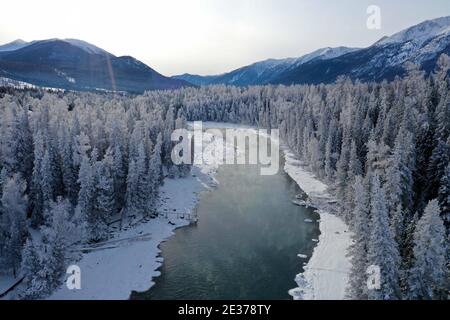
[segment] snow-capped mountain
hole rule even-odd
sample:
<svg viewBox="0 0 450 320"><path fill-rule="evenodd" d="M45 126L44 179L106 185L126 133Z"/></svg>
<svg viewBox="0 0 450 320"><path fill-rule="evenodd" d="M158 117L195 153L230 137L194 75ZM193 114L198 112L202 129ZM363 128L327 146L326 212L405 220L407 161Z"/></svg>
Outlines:
<svg viewBox="0 0 450 320"><path fill-rule="evenodd" d="M303 56L302 57L297 59L297 61L296 65L298 65L303 64L315 59L325 60L335 58L354 51L359 50L359 48L350 48L341 46L341 47L332 48L328 47L319 49Z"/></svg>
<svg viewBox="0 0 450 320"><path fill-rule="evenodd" d="M396 45L400 46L398 53L386 58L386 66L394 66L409 61L413 62L417 64L421 64L427 60L431 59L438 53L443 51L450 44L450 17L443 17L437 19L426 21L391 36L383 39L373 46L385 48L388 51ZM376 55L370 62L375 64L383 55Z"/></svg>
<svg viewBox="0 0 450 320"><path fill-rule="evenodd" d="M0 52L7 51L14 51L25 47L33 44L37 42L44 42L61 41L66 42L75 46L89 53L98 54L107 54L107 52L100 48L85 41L76 39L58 39L54 38L52 39L44 40L27 42L21 39L18 39L4 45L0 45Z"/></svg>
<svg viewBox="0 0 450 320"><path fill-rule="evenodd" d="M335 48L325 47L317 50L313 52L297 58L275 59L270 59L258 62L232 71L221 75L203 76L188 74L173 76L173 78L187 81L197 85L219 84L240 85L254 85L271 83L284 73L312 60L325 60L337 57L359 49L354 48L340 47Z"/></svg>
<svg viewBox="0 0 450 320"><path fill-rule="evenodd" d="M39 86L78 90L101 90L124 91L136 93L140 93L146 90L161 89L174 89L191 85L184 81L165 77L143 63L130 56L118 57L96 46L81 40L73 39L50 39L30 42L18 40L0 47L0 77L16 80Z"/></svg>
<svg viewBox="0 0 450 320"><path fill-rule="evenodd" d="M330 59L319 61L310 61L284 73L272 82L278 84L311 83L330 83L335 81L339 76L343 75L364 81L381 81L385 79L390 80L404 74L404 64L409 61L418 65L428 73L435 68L436 61L442 53L450 54L450 17L444 17L423 22L388 37L383 38L371 46Z"/></svg>
<svg viewBox="0 0 450 320"><path fill-rule="evenodd" d="M450 33L450 17L442 17L437 19L429 20L425 21L419 24L397 33L389 37L385 37L385 38L376 43L376 45L383 45L395 43L403 43L411 41L417 45L421 45L428 40L435 37L445 35Z"/></svg>
<svg viewBox="0 0 450 320"><path fill-rule="evenodd" d="M84 50L88 53L95 54L109 54L109 53L102 49L94 45L82 40L74 39L65 39L61 41L64 41L78 47L79 48Z"/></svg>
<svg viewBox="0 0 450 320"><path fill-rule="evenodd" d="M18 39L4 45L0 45L0 52L9 51L13 51L24 47L28 45L28 43L21 39Z"/></svg>
<svg viewBox="0 0 450 320"><path fill-rule="evenodd" d="M424 71L429 72L434 69L438 57L443 53L450 54L450 17L444 17L426 21L388 37L384 37L370 47L359 49L348 48L344 47L320 49L302 57L277 60L271 59L253 64L222 75L205 77L190 75L175 76L174 78L181 79L200 85L220 83L238 85L265 84L301 84L305 83L312 84L333 82L341 75L365 81L382 81L383 79L392 80L395 76L404 74L404 64L409 61L419 65Z"/></svg>

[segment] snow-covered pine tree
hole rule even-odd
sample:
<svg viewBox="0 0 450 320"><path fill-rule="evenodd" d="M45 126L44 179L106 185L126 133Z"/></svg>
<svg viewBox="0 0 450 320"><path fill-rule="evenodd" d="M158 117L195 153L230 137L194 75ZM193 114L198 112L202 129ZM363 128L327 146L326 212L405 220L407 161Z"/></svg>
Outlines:
<svg viewBox="0 0 450 320"><path fill-rule="evenodd" d="M84 155L82 159L79 174L78 181L80 188L77 205L79 212L80 223L87 227L88 217L92 216L93 204L95 187L94 174L91 162L87 155ZM89 241L89 234L85 234L84 237Z"/></svg>
<svg viewBox="0 0 450 320"><path fill-rule="evenodd" d="M413 258L414 234L417 224L419 220L419 213L416 211L411 220L405 223L405 227L404 238L400 248L401 248L402 264L401 269L403 273L408 270L411 266ZM403 282L407 282L406 281L407 274L403 274L402 273Z"/></svg>
<svg viewBox="0 0 450 320"><path fill-rule="evenodd" d="M78 234L78 227L74 221L74 209L72 205L68 199L63 199L62 197L58 197L56 201L51 203L50 208L47 214L48 219L47 226L51 228L55 233L58 238L62 241L62 245L66 248L69 247L76 242L80 240Z"/></svg>
<svg viewBox="0 0 450 320"><path fill-rule="evenodd" d="M23 298L28 299L40 299L47 296L61 284L62 279L61 277L64 272L63 266L58 258L61 254L60 250L55 250L56 245L47 242L38 248L37 252L38 258L38 263L32 267L33 269L38 268L37 274L32 275L31 273L26 283L27 286L23 293Z"/></svg>
<svg viewBox="0 0 450 320"><path fill-rule="evenodd" d="M38 282L38 275L41 269L41 260L33 241L31 238L28 238L24 246L22 254L21 273L24 278L25 289L23 294L25 298L31 299L38 298L41 290L41 286Z"/></svg>
<svg viewBox="0 0 450 320"><path fill-rule="evenodd" d="M75 167L73 159L73 149L71 136L66 126L62 127L62 136L60 142L59 149L61 153L62 171L64 188L66 196L69 198L72 204L76 204L79 189L78 191L77 178L78 174Z"/></svg>
<svg viewBox="0 0 450 320"><path fill-rule="evenodd" d="M408 284L408 293L407 295L409 299L427 299L446 298L445 285L448 285L445 278L446 274L446 239L445 228L441 219L439 205L437 200L433 200L428 203L425 209L424 213L418 222L414 233L413 264L409 271Z"/></svg>
<svg viewBox="0 0 450 320"><path fill-rule="evenodd" d="M75 166L77 167L81 166L84 157L88 155L88 153L91 149L90 139L88 135L85 134L85 132L81 132L80 134L74 137L75 141L75 147L73 151L73 161Z"/></svg>
<svg viewBox="0 0 450 320"><path fill-rule="evenodd" d="M162 135L158 134L155 146L153 151L152 158L152 167L156 169L157 173L156 176L158 183L158 185L162 183L164 178L163 172L162 157L162 146L163 144L162 139Z"/></svg>
<svg viewBox="0 0 450 320"><path fill-rule="evenodd" d="M149 187L149 191L150 193L148 197L147 206L147 211L154 213L156 208L155 207L158 195L159 186L161 183L161 170L162 172L161 163L161 149L160 151L161 146L160 139L158 139L159 142L155 144L154 148L151 155L148 166L148 171L147 180Z"/></svg>
<svg viewBox="0 0 450 320"><path fill-rule="evenodd" d="M435 148L434 149L427 168L428 172L428 179L427 177L428 185L428 198L433 199L438 197L438 194L441 180L445 173L447 167L450 162L450 137L448 137L448 141L439 140Z"/></svg>
<svg viewBox="0 0 450 320"><path fill-rule="evenodd" d="M43 221L44 204L43 199L43 191L41 187L42 179L42 170L41 170L43 158L44 158L45 150L43 137L41 131L38 131L35 136L34 141L34 154L33 169L31 183L32 183L30 192L31 196L31 201L32 211L31 222L33 227L38 227Z"/></svg>
<svg viewBox="0 0 450 320"><path fill-rule="evenodd" d="M366 165L366 173L373 175L378 175L381 180L385 181L385 176L386 170L389 165L389 158L390 148L382 142L378 143L377 142L373 131L366 145L367 146Z"/></svg>
<svg viewBox="0 0 450 320"><path fill-rule="evenodd" d="M45 295L49 293L61 284L63 274L65 273L66 257L68 253L68 248L73 242L73 237L76 227L72 222L70 218L70 210L71 206L68 200L63 200L59 197L56 203L52 203L51 208L48 215L50 224L42 228L42 241L43 249L41 253L41 269L39 274L42 278L40 281L46 289L39 293Z"/></svg>
<svg viewBox="0 0 450 320"><path fill-rule="evenodd" d="M334 178L336 170L336 163L338 159L339 154L338 153L338 148L340 144L339 124L337 119L333 117L331 121L329 126L327 143L325 147L325 173L327 178L330 182L334 181Z"/></svg>
<svg viewBox="0 0 450 320"><path fill-rule="evenodd" d="M136 215L136 212L140 209L138 208L139 204L137 200L136 201L136 196L139 190L139 181L138 170L135 160L130 160L129 167L127 179L127 187L126 196L125 209L123 210L122 219L121 223L122 227L126 226L131 223L132 217Z"/></svg>
<svg viewBox="0 0 450 320"><path fill-rule="evenodd" d="M362 166L357 154L356 144L354 140L352 140L350 152L348 168L347 175L348 185L345 189L344 210L344 215L345 219L350 225L353 223L354 215L354 206L355 188L354 190L355 178L363 175Z"/></svg>
<svg viewBox="0 0 450 320"><path fill-rule="evenodd" d="M2 137L2 149L3 167L8 171L9 175L19 172L21 164L19 161L19 157L18 150L19 147L16 141L20 133L19 130L19 123L17 114L19 109L16 103L11 103L6 106L4 113L4 125L5 129Z"/></svg>
<svg viewBox="0 0 450 320"><path fill-rule="evenodd" d="M392 212L397 209L399 203L404 207L406 205L411 206L412 179L412 175L411 171L407 165L407 156L405 148L408 148L405 144L405 135L408 133L404 130L400 130L397 136L392 156L389 158L390 164L386 171L386 185L388 209Z"/></svg>
<svg viewBox="0 0 450 320"><path fill-rule="evenodd" d="M125 204L126 182L126 176L124 160L120 146L117 144L113 150L113 157L112 174L114 186L114 202L115 200L114 208L115 212L120 212L123 208Z"/></svg>
<svg viewBox="0 0 450 320"><path fill-rule="evenodd" d="M57 133L52 131L43 131L44 135L45 151L48 152L48 163L49 171L45 170L45 168L40 168L49 174L49 182L51 186L52 200L58 196L62 196L64 192L63 178L61 165L60 156L58 152L58 148ZM43 160L42 166L47 165ZM46 204L45 201L45 194L44 197L44 204ZM44 160L46 156L44 152Z"/></svg>
<svg viewBox="0 0 450 320"><path fill-rule="evenodd" d="M98 163L96 172L97 176L95 180L95 196L92 213L88 220L88 232L91 241L95 241L97 242L107 237L108 227L108 223L114 214L114 181L111 173L111 169L113 164L113 158L111 150L107 149L103 160Z"/></svg>
<svg viewBox="0 0 450 320"><path fill-rule="evenodd" d="M163 163L166 165L171 164L171 150L172 152L173 143L171 140L171 135L173 132L175 128L175 111L173 107L169 107L169 109L167 110L164 122L162 141L163 145L162 146L162 153Z"/></svg>
<svg viewBox="0 0 450 320"><path fill-rule="evenodd" d="M26 215L28 203L27 197L25 193L26 189L26 183L20 176L20 174L16 174L8 179L4 185L1 201L2 211L2 215L0 216L1 228L5 233L4 235L5 241L3 253L4 257L3 261L5 270L11 270L14 276L17 276L17 271L20 266L23 247L28 236L28 232L26 224Z"/></svg>
<svg viewBox="0 0 450 320"><path fill-rule="evenodd" d="M54 183L50 155L48 150L45 150L40 169L40 186L42 194L42 199L43 209L46 210L49 208L50 204L54 199Z"/></svg>
<svg viewBox="0 0 450 320"><path fill-rule="evenodd" d="M345 212L345 197L348 184L348 169L350 157L350 153L351 143L348 131L345 131L344 134L343 139L340 156L336 166L337 166L336 177L336 194L337 198L340 203L339 208L340 213L344 218L348 222L349 217L349 213Z"/></svg>
<svg viewBox="0 0 450 320"><path fill-rule="evenodd" d="M366 272L368 265L367 253L369 242L369 201L368 197L369 191L363 183L361 176L356 176L355 181L353 186L354 190L354 201L353 222L352 231L353 229L352 245L350 246L349 253L351 261L351 268L349 276L349 286L347 289L347 296L351 299L367 299L367 285Z"/></svg>
<svg viewBox="0 0 450 320"><path fill-rule="evenodd" d="M440 140L444 141L449 138L450 132L450 92L449 90L450 86L448 80L448 71L450 68L450 58L447 54L442 54L437 61L436 70L433 76L433 78L436 84L437 98L437 105L434 113L434 117L436 122L436 128L434 136L435 142Z"/></svg>
<svg viewBox="0 0 450 320"><path fill-rule="evenodd" d="M445 173L441 179L441 182L439 190L438 198L441 210L441 214L445 223L448 231L450 227L450 163L449 163L446 168L446 169Z"/></svg>
<svg viewBox="0 0 450 320"><path fill-rule="evenodd" d="M3 152L4 162L4 167L8 170L10 175L18 173L27 180L27 186L30 182L33 164L33 143L32 136L28 119L28 112L27 108L19 107L14 104L12 104L5 120L8 122L7 129L3 138L4 142L4 148Z"/></svg>
<svg viewBox="0 0 450 320"><path fill-rule="evenodd" d="M404 233L405 231L405 217L402 205L400 202L395 209L394 211L391 211L391 215L390 224L392 233L394 237L394 238L399 245L403 245L403 239L405 235Z"/></svg>
<svg viewBox="0 0 450 320"><path fill-rule="evenodd" d="M435 70L432 76L436 84L438 95L438 101L443 103L448 93L449 85L447 79L448 72L450 68L450 57L446 54L442 54L437 61Z"/></svg>
<svg viewBox="0 0 450 320"><path fill-rule="evenodd" d="M370 204L371 224L370 240L368 247L368 266L373 265L380 268L381 275L380 282L381 286L379 290L373 289L368 291L368 295L369 299L382 300L401 299L399 284L399 268L400 258L397 244L394 239L389 224L389 219L384 188L380 184L380 177L376 174L372 177L371 188Z"/></svg>
<svg viewBox="0 0 450 320"><path fill-rule="evenodd" d="M136 166L138 178L137 194L136 192L135 196L136 206L137 212L135 213L140 216L144 216L148 214L147 207L148 197L150 193L150 187L147 178L148 178L147 171L147 160L144 145L141 140L138 147L138 157L136 162Z"/></svg>
<svg viewBox="0 0 450 320"><path fill-rule="evenodd" d="M129 140L128 155L129 161L134 160L136 163L139 156L139 144L143 142L144 140L145 133L144 132L144 125L142 120L138 120L134 125L134 128L132 132L131 136Z"/></svg>

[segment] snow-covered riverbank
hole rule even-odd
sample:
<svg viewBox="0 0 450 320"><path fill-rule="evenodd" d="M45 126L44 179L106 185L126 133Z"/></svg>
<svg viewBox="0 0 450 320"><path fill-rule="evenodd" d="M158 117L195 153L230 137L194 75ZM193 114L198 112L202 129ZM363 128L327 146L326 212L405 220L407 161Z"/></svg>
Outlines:
<svg viewBox="0 0 450 320"><path fill-rule="evenodd" d="M81 268L81 290L68 290L65 283L48 298L52 300L97 300L104 299L121 300L129 298L131 291L146 291L155 283L151 279L160 275L158 269L163 261L160 255L159 245L173 234L175 229L187 225L189 221L182 219L176 219L176 214L168 218L159 217L140 224L127 230L117 231L113 237L108 240L93 247L85 246L80 260L71 262ZM200 168L193 168L192 175L181 179L166 179L160 190L160 212L181 213L191 212L195 207L199 193L205 190L205 186L210 182L210 177L202 174ZM20 286L4 299L15 299L21 290ZM15 282L10 278L9 286ZM8 287L5 280L4 290Z"/></svg>
<svg viewBox="0 0 450 320"><path fill-rule="evenodd" d="M173 234L175 229L189 224L186 220L160 217L121 232L94 251L84 254L81 260L73 263L81 268L81 290L69 290L64 283L49 299L87 299L91 300L106 299L128 299L132 291L144 291L148 289L154 284L152 279L160 274L157 270L162 262L162 258L158 256L160 252L159 245ZM161 205L160 212L186 212L194 209L197 199L197 194L205 189L198 177L190 176L182 179L166 179L165 184L161 189L160 196ZM169 224L170 220L173 224Z"/></svg>
<svg viewBox="0 0 450 320"><path fill-rule="evenodd" d="M207 157L203 164L193 166L191 173L188 177L176 179L165 179L164 185L160 189L159 205L158 210L161 214L170 213L168 218L160 217L156 218L132 228L118 232L116 236L88 253L83 254L82 260L73 262L81 268L81 290L68 290L64 283L49 299L90 299L128 299L132 291L146 291L154 285L153 279L161 274L158 270L164 260L160 255L159 245L174 234L175 229L188 225L188 220L178 219L176 213L189 213L194 210L199 198L200 193L207 190L216 183L214 177L218 168L217 161L213 158L214 154L208 153L203 157ZM203 143L204 147L213 149L216 144L222 143L211 135L205 134Z"/></svg>
<svg viewBox="0 0 450 320"><path fill-rule="evenodd" d="M327 186L316 178L315 176L302 166L301 162L296 159L294 154L289 151L288 147L283 147L286 161L284 169L289 176L294 179L301 189L306 193L313 203L319 207L318 212L320 215L320 222L319 227L321 233L318 244L315 248L312 256L305 267L305 271L297 275L296 280L298 287L289 291L294 299L317 300L340 300L345 298L345 291L347 286L350 267L350 263L349 259L346 255L351 242L351 235L346 224L340 218L333 214L329 213L329 206L333 206L333 198L327 192Z"/></svg>

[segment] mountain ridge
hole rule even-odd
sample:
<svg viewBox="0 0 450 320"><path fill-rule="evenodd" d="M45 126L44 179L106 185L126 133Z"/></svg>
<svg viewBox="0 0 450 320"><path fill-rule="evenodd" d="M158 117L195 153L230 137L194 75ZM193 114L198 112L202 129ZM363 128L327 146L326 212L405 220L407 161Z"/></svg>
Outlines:
<svg viewBox="0 0 450 320"><path fill-rule="evenodd" d="M404 74L404 63L413 62L427 72L433 70L439 56L444 53L450 55L450 15L425 21L380 39L370 46L365 48L335 47L325 47L299 57L280 59L268 59L244 66L223 74L202 76L187 73L170 77L166 77L142 62L130 56L116 56L99 47L82 40L74 39L53 39L26 41L19 39L0 46L0 77L28 83L33 85L73 90L95 90L122 91L134 93L141 93L147 90L159 90L176 89L187 86L198 86L216 84L243 86L273 84L314 84L334 82L340 76L346 76L354 80L369 81L391 80Z"/></svg>
<svg viewBox="0 0 450 320"><path fill-rule="evenodd" d="M4 50L0 50L0 76L14 80L26 82L34 85L72 90L85 90L94 91L98 90L119 91L134 93L141 93L147 90L160 90L175 89L193 85L185 81L170 78L164 76L142 62L130 56L124 56L118 57L100 48L85 41L76 39L48 39L28 42L13 42L2 46ZM18 43L17 48L13 48L15 43Z"/></svg>
<svg viewBox="0 0 450 320"><path fill-rule="evenodd" d="M402 76L404 72L403 63L410 61L418 65L428 73L432 70L438 58L442 53L450 54L450 15L425 21L400 31L390 36L385 36L367 48L349 48L343 47L319 49L298 58L276 59L269 59L236 69L222 75L209 76L205 77L196 75L188 74L173 76L173 78L189 81L197 85L217 84L248 85L281 84L289 85L294 84L314 84L334 82L340 76L348 76L354 80L373 81L391 80L397 76ZM279 65L269 66L261 73L255 71L269 61L276 61ZM328 50L334 50L334 54L322 55Z"/></svg>
<svg viewBox="0 0 450 320"><path fill-rule="evenodd" d="M359 49L339 46L334 48L330 47L321 48L297 58L292 57L281 59L276 59L272 58L257 62L231 71L223 74L203 76L185 73L186 74L172 76L172 78L184 80L192 83L196 85L215 84L244 85L267 84L270 82L283 72L302 64L315 59L324 60L336 57Z"/></svg>

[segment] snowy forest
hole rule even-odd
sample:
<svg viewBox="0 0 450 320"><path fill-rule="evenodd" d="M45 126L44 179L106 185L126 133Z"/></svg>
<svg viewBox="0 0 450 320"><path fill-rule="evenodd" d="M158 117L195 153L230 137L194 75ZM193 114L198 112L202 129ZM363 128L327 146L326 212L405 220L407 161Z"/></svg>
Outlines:
<svg viewBox="0 0 450 320"><path fill-rule="evenodd" d="M240 123L265 128L278 128L282 139L319 178L330 185L338 200L337 212L350 227L354 235L350 253L352 266L347 294L349 299L447 299L449 291L450 169L450 103L449 82L450 58L444 54L439 60L434 73L428 77L413 64L406 64L406 76L390 82L374 83L353 82L345 77L330 85L259 86L244 87L212 86L165 91L150 91L140 96L31 90L3 90L0 95L0 272L23 276L26 287L23 298L42 298L49 294L62 283L68 262L76 260L79 254L70 249L76 244L98 242L109 238L111 222L119 220L123 228L136 224L143 218L158 215L157 201L158 189L165 177L180 178L190 173L190 165L174 166L169 158L174 144L170 138L173 129L185 127L187 121L201 120ZM367 290L367 268L376 264L381 270L381 290Z"/></svg>

